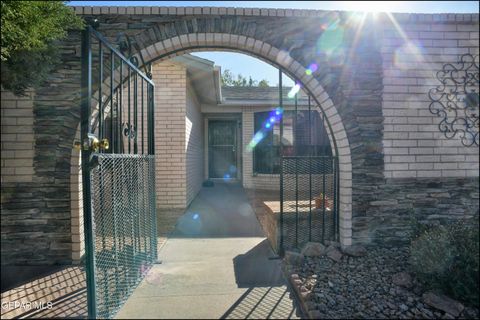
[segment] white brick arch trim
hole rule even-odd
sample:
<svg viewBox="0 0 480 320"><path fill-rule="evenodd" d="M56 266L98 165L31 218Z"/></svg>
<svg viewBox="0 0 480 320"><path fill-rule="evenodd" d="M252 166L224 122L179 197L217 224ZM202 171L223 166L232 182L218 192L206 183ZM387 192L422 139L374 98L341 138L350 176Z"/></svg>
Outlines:
<svg viewBox="0 0 480 320"><path fill-rule="evenodd" d="M287 74L301 83L304 90L310 94L326 117L330 130L327 130L330 139L333 143L333 151L339 158L340 179L339 188L340 219L339 223L340 241L343 246L348 246L352 244L352 167L350 146L344 125L336 107L320 83L313 77L306 74L303 66L292 58L288 52L276 48L265 42L246 36L222 33L193 33L177 36L157 42L141 50L141 54L146 61L164 60L190 52L208 50L215 51L233 51L247 54L264 61L282 70Z"/></svg>

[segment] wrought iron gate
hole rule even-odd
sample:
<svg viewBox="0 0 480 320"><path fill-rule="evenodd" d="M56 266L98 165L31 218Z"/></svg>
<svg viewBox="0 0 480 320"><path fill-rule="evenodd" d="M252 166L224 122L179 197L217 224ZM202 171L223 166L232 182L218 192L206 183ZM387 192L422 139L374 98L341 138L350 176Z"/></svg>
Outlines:
<svg viewBox="0 0 480 320"><path fill-rule="evenodd" d="M292 89L293 95L289 94L289 98L294 99L294 109L290 111L290 117L284 109L280 122L280 201L279 234L279 250L281 255L286 250L300 248L307 242L324 242L328 240L338 240L338 161L327 135L328 125L324 114L316 105L312 106L312 97L308 95L308 103L300 108L298 102L299 83L297 88ZM279 78L279 97L281 110L283 110L282 73L280 69ZM285 137L284 132L287 127L290 137Z"/></svg>
<svg viewBox="0 0 480 320"><path fill-rule="evenodd" d="M83 184L88 310L89 318L112 318L120 308L157 258L156 215L155 209L154 120L154 83L99 33L90 26L82 33L82 67L81 142L77 145L82 151L82 172Z"/></svg>

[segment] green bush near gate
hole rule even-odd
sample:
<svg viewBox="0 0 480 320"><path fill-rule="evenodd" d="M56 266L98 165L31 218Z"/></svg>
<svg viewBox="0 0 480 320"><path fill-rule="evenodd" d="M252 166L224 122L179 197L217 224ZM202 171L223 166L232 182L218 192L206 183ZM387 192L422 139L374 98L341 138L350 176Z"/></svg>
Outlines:
<svg viewBox="0 0 480 320"><path fill-rule="evenodd" d="M410 246L411 258L411 266L418 279L429 289L438 289L452 298L463 301L475 306L479 306L479 226L478 217L445 225L427 227L421 226L416 227L417 236L413 238Z"/></svg>
<svg viewBox="0 0 480 320"><path fill-rule="evenodd" d="M83 20L61 1L1 1L1 85L6 89L10 90L17 95L24 95L27 88L34 88L40 85L47 77L51 71L60 61L61 49L56 41L66 37L68 29L82 29L84 25Z"/></svg>

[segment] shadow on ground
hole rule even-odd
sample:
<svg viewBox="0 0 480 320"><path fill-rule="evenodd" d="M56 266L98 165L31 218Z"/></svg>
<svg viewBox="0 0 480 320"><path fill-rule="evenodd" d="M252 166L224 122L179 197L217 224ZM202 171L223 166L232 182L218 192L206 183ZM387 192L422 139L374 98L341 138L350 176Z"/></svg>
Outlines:
<svg viewBox="0 0 480 320"><path fill-rule="evenodd" d="M268 240L264 240L246 253L237 256L233 259L235 276L236 283L239 288L281 286L285 284L281 270L280 260L275 257L269 244Z"/></svg>

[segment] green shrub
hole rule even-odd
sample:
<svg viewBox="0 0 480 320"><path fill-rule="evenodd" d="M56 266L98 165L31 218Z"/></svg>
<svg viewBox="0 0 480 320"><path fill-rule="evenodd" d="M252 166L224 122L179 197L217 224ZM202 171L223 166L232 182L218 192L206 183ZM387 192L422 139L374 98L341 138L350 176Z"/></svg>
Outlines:
<svg viewBox="0 0 480 320"><path fill-rule="evenodd" d="M462 221L443 226L436 226L424 231L416 238L411 243L411 266L418 279L426 286L432 289L439 289L453 298L464 301L476 306L479 306L479 227L477 219Z"/></svg>
<svg viewBox="0 0 480 320"><path fill-rule="evenodd" d="M49 75L52 69L61 62L60 57L61 49L58 44L58 40L64 39L67 35L67 31L73 29L82 29L84 25L83 19L75 15L73 9L65 5L64 1L10 1L0 1L1 19L1 85L5 88L18 95L24 95L27 88L34 88L40 85Z"/></svg>

